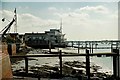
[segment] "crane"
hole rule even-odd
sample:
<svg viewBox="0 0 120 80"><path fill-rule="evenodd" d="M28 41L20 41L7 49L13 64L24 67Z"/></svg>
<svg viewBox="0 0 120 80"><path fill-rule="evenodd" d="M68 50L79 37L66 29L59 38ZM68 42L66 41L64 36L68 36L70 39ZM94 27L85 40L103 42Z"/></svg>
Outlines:
<svg viewBox="0 0 120 80"><path fill-rule="evenodd" d="M5 35L10 28L13 23L14 23L15 19L13 18L11 22L3 29L0 33L3 32L2 35L2 37L3 39Z"/></svg>
<svg viewBox="0 0 120 80"><path fill-rule="evenodd" d="M2 41L4 41L6 37L5 36L6 34L10 29L13 24L13 23L17 21L16 18L17 20L16 11L16 7L14 11L15 14L13 18L7 26L0 31L0 32L2 35L1 34ZM4 18L1 20L4 21L6 19Z"/></svg>

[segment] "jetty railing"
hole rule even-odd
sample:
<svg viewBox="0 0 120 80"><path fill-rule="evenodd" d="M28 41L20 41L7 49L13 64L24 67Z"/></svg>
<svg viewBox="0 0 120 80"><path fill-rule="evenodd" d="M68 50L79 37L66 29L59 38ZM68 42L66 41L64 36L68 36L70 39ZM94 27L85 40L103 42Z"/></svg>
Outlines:
<svg viewBox="0 0 120 80"><path fill-rule="evenodd" d="M115 60L119 59L119 58L120 54L119 53L119 49L115 49L111 50L114 52L110 53L94 53L90 54L88 49L86 49L86 54L84 53L85 54L80 53L82 54L62 54L63 52L61 50L57 53L59 54L49 54L45 55L47 54L43 55L13 55L9 57L12 58L24 58L25 62L25 72L27 75L28 71L28 58L31 57L59 57L60 72L60 78L62 78L62 57L71 57L78 56L82 56L86 57L86 75L88 79L86 80L90 80L90 56L103 56L101 55L108 56L112 56L113 58L113 75L116 80L117 80L117 77L119 77L120 79L119 73L120 75L119 70L120 72L119 67L120 63L119 65L119 60L118 61L118 73L116 71L117 69L116 70L117 64L116 66L117 61ZM116 75L118 74L118 76Z"/></svg>
<svg viewBox="0 0 120 80"><path fill-rule="evenodd" d="M80 49L89 49L90 51L90 53L94 53L93 50L96 49L112 49L110 50L115 49L120 49L120 40L103 40L99 41L66 41L67 45L67 47L71 47L78 48L78 54L80 51ZM102 46L98 46L100 45L104 45L104 47ZM108 46L105 46L106 45Z"/></svg>

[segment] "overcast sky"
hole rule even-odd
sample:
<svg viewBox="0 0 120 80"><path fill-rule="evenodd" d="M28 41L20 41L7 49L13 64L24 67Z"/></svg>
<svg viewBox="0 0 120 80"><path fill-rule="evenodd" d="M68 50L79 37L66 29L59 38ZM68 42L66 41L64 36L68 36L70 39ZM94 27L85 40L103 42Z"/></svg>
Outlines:
<svg viewBox="0 0 120 80"><path fill-rule="evenodd" d="M116 2L60 2L62 3L58 2L3 2L2 5L2 9L0 9L0 15L3 15L1 16L0 17L1 19L5 17L6 19L11 20L12 20L14 13L14 8L18 9L17 10L18 24L17 22L18 27L18 31L19 33L32 32L45 32L43 31L48 30L51 28L59 28L60 26L61 19L62 19L63 33L67 34L66 35L65 37L69 40L98 40L113 39L117 39L118 37L118 3ZM2 28L9 23L7 20L4 22L2 22ZM13 32L13 29L10 31ZM12 27L14 27L13 25Z"/></svg>

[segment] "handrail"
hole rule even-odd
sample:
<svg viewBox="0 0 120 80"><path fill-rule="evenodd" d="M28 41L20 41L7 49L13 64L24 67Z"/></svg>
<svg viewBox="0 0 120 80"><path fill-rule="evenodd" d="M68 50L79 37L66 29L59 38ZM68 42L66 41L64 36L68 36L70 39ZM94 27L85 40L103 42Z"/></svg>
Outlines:
<svg viewBox="0 0 120 80"><path fill-rule="evenodd" d="M58 57L60 55L58 54L49 54L45 55L47 54L43 55L39 54L41 55L36 54L38 55L10 55L11 58L19 58L32 57ZM97 56L102 55L111 56L118 55L114 53L91 53L93 54L89 54L89 56ZM83 53L85 54L81 53L83 54L61 54L62 57L67 57L70 56L68 57L77 56L87 56L87 54Z"/></svg>

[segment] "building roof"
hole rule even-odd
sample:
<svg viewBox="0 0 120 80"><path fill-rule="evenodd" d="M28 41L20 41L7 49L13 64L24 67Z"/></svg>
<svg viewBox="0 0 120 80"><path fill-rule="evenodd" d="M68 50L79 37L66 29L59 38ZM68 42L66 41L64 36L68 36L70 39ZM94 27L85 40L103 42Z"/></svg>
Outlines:
<svg viewBox="0 0 120 80"><path fill-rule="evenodd" d="M45 35L45 33L25 33L25 35Z"/></svg>

